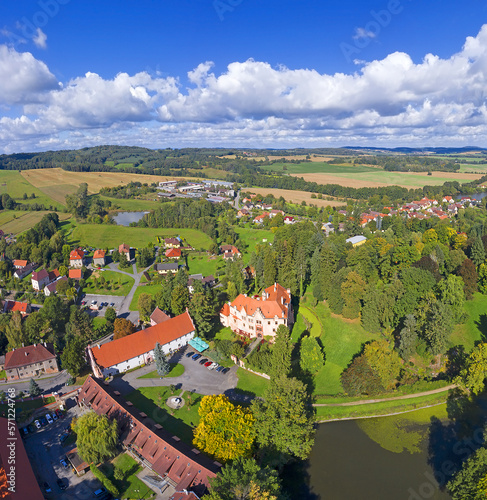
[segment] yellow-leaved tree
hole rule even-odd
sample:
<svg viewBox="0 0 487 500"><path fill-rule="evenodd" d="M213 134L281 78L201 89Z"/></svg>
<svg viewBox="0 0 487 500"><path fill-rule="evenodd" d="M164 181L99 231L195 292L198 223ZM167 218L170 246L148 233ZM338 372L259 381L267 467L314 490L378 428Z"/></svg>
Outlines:
<svg viewBox="0 0 487 500"><path fill-rule="evenodd" d="M251 411L234 404L224 395L213 395L203 397L199 408L200 422L194 433L193 445L223 463L241 456L249 456L256 433L254 426L254 417Z"/></svg>

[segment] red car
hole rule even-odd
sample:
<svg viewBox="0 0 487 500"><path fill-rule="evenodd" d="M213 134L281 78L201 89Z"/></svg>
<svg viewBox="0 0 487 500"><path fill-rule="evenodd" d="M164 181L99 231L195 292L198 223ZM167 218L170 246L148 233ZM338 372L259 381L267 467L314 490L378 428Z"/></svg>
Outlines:
<svg viewBox="0 0 487 500"><path fill-rule="evenodd" d="M64 414L58 409L55 410L56 415L60 418L64 418Z"/></svg>
<svg viewBox="0 0 487 500"><path fill-rule="evenodd" d="M209 361L205 363L204 366L207 367L211 365L212 363L213 362Z"/></svg>

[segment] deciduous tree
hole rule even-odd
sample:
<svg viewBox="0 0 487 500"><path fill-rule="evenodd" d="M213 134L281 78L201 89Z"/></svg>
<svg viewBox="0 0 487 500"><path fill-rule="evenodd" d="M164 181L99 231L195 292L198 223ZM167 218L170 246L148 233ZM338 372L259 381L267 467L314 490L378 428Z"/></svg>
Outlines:
<svg viewBox="0 0 487 500"><path fill-rule="evenodd" d="M313 375L317 373L324 365L324 358L322 350L316 338L311 336L307 336L302 339L300 349L300 365L302 370Z"/></svg>
<svg viewBox="0 0 487 500"><path fill-rule="evenodd" d="M85 353L85 349L86 345L84 341L80 336L70 335L67 340L66 345L60 357L62 368L67 370L73 378L77 377L81 372L81 371L86 364Z"/></svg>
<svg viewBox="0 0 487 500"><path fill-rule="evenodd" d="M135 328L134 324L130 321L124 318L117 318L114 322L114 338L115 340L126 336L131 334L135 332Z"/></svg>
<svg viewBox="0 0 487 500"><path fill-rule="evenodd" d="M118 441L118 425L116 420L111 421L104 415L97 415L94 411L90 411L77 419L75 429L77 437L76 443L80 456L88 463L92 463L96 464L107 460L113 457L116 453L116 449Z"/></svg>

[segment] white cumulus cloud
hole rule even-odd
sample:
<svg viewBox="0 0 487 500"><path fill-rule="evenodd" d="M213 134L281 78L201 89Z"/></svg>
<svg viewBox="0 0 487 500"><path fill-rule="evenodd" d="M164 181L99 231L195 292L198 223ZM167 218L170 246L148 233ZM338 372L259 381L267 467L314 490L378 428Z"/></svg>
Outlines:
<svg viewBox="0 0 487 500"><path fill-rule="evenodd" d="M47 35L43 32L41 28L38 27L36 31L36 35L33 37L33 41L35 45L39 48L46 49L47 47Z"/></svg>

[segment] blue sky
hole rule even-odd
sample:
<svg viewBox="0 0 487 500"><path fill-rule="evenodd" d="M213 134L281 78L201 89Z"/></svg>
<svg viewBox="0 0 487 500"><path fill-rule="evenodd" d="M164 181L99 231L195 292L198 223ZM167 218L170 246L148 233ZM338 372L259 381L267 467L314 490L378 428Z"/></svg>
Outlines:
<svg viewBox="0 0 487 500"><path fill-rule="evenodd" d="M0 153L84 147L99 144L130 144L151 147L219 146L226 147L319 147L349 145L401 146L487 145L487 3L479 0L422 2L418 0L361 1L343 0L155 0L127 1L26 0L0 3Z"/></svg>

